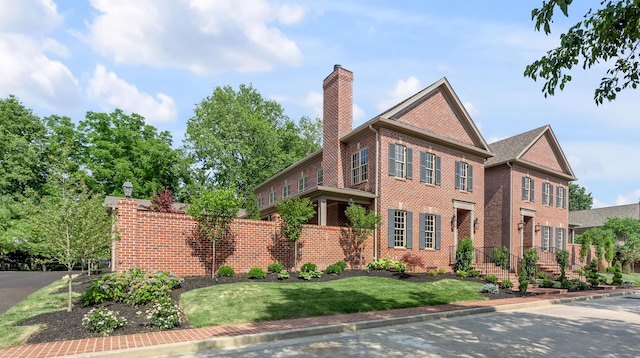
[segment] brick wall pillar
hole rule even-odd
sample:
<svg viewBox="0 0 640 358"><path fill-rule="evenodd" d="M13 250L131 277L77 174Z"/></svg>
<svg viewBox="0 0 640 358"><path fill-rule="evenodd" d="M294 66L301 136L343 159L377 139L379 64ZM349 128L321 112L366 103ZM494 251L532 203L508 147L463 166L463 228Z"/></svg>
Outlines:
<svg viewBox="0 0 640 358"><path fill-rule="evenodd" d="M137 217L137 200L130 198L119 198L117 205L117 222L116 226L119 234L119 238L113 247L115 252L113 256L116 258L113 263L112 270L115 272L122 271L133 266L136 261L136 255Z"/></svg>

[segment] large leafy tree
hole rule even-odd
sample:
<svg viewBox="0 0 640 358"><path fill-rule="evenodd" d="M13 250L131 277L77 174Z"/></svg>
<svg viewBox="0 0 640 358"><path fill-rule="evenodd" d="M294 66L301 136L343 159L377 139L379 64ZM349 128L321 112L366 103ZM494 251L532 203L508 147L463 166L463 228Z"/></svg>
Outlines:
<svg viewBox="0 0 640 358"><path fill-rule="evenodd" d="M45 127L39 117L33 114L31 110L27 108L13 95L5 99L0 99L0 195L9 195L13 197L24 193L28 187L39 191L46 180L47 167L46 163L45 136Z"/></svg>
<svg viewBox="0 0 640 358"><path fill-rule="evenodd" d="M585 210L591 209L593 202L593 198L591 193L587 193L585 188L577 184L569 183L569 211Z"/></svg>
<svg viewBox="0 0 640 358"><path fill-rule="evenodd" d="M110 114L90 112L86 113L86 119L80 122L79 129L83 139L83 161L87 175L87 183L93 191L106 193L110 195L122 195L122 184L128 179L134 184L134 196L141 198L149 198L163 188L176 188L179 182L178 171L173 169L179 168L180 155L178 151L171 148L172 138L168 131L158 132L156 128L146 124L143 117L135 113L128 115L117 109Z"/></svg>
<svg viewBox="0 0 640 358"><path fill-rule="evenodd" d="M216 87L211 95L196 105L193 118L188 119L184 145L195 167L199 170L200 184L204 186L234 187L239 195L244 198L243 207L250 203L249 197L253 196L252 191L255 186L303 157L319 149L318 120L303 119L299 125L289 119L277 102L263 98L251 85L241 85L237 91L230 86Z"/></svg>
<svg viewBox="0 0 640 358"><path fill-rule="evenodd" d="M639 74L637 53L640 42L640 4L639 0L611 0L601 2L601 9L589 9L582 20L573 25L567 32L560 35L560 45L556 48L548 51L546 55L527 66L524 75L535 80L539 77L545 80L542 90L545 96L554 95L556 87L562 89L573 78L567 72L579 64L584 70L606 61L610 65L594 94L594 99L597 104L602 104L605 99L609 101L615 100L617 93L628 87L636 88L640 80ZM538 31L543 30L547 35L551 33L551 25L556 7L567 17L572 0L544 0L541 8L537 8L532 11L532 18Z"/></svg>

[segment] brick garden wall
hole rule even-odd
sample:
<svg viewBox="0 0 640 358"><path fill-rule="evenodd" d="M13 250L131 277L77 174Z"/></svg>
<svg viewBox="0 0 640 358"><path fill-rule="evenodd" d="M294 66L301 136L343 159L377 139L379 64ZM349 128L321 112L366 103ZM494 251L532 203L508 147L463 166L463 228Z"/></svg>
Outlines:
<svg viewBox="0 0 640 358"><path fill-rule="evenodd" d="M133 199L119 199L118 204L118 226L120 237L115 244L114 272L136 267L151 270L164 270L183 276L194 276L211 275L212 243L198 232L196 223L189 215L161 213L137 210L137 201ZM293 269L293 246L280 236L277 222L236 219L232 223L224 238L216 244L216 269L223 265L229 265L238 273L246 273L251 267L258 266L266 270L268 265L279 260L289 269ZM346 228L306 225L298 245L298 267L305 262L313 262L321 269L340 260L345 260L351 268L358 264L359 253L354 246L354 241ZM365 241L364 255L366 263L372 260L372 239Z"/></svg>

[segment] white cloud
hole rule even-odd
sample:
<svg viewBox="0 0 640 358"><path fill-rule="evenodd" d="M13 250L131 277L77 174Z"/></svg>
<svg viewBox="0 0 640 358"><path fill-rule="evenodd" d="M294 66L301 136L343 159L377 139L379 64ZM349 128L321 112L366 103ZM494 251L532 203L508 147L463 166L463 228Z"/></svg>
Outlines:
<svg viewBox="0 0 640 358"><path fill-rule="evenodd" d="M10 32L19 33L27 35L42 35L49 32L62 23L63 17L57 13L56 4L51 0L21 0L19 1L0 1L0 32Z"/></svg>
<svg viewBox="0 0 640 358"><path fill-rule="evenodd" d="M222 1L188 0L180 2L163 2L144 0L132 2L125 0L92 0L91 4L99 12L89 24L89 35L87 40L99 54L112 58L118 63L141 64L161 68L167 67L185 69L195 73L219 73L233 70L241 72L266 71L280 65L299 65L302 61L302 55L296 43L284 35L278 26L285 26L301 21L305 12L300 6L272 4L264 0Z"/></svg>
<svg viewBox="0 0 640 358"><path fill-rule="evenodd" d="M419 79L418 80L415 76L411 76L405 80L399 80L393 90L387 92L387 97L376 104L376 107L381 111L388 109L393 106L402 101L415 94L422 89L422 85Z"/></svg>
<svg viewBox="0 0 640 358"><path fill-rule="evenodd" d="M627 193L619 194L616 200L615 206L616 205L620 205L637 203L640 199L640 189L636 189L636 190Z"/></svg>
<svg viewBox="0 0 640 358"><path fill-rule="evenodd" d="M133 112L141 115L145 118L147 123L169 122L175 120L177 116L177 110L173 99L165 94L157 93L156 96L157 100L149 94L141 92L134 86L121 79L113 72L108 72L104 66L98 65L95 70L92 77L89 82L88 91L89 97L97 102L102 106L109 109L119 108L129 112Z"/></svg>
<svg viewBox="0 0 640 358"><path fill-rule="evenodd" d="M562 146L576 175L580 181L614 180L627 180L627 178L636 178L640 177L640 166L628 164L637 162L637 153L640 152L640 145L601 141L563 141Z"/></svg>
<svg viewBox="0 0 640 358"><path fill-rule="evenodd" d="M595 198L594 197L592 207L593 209L598 208L607 207L612 205L608 204L607 204Z"/></svg>
<svg viewBox="0 0 640 358"><path fill-rule="evenodd" d="M323 96L320 92L308 92L304 99L302 103L304 107L311 109L311 117L318 117L322 118L323 114Z"/></svg>
<svg viewBox="0 0 640 358"><path fill-rule="evenodd" d="M366 114L364 110L360 107L354 103L353 106L353 126L354 128L365 122L366 118Z"/></svg>
<svg viewBox="0 0 640 358"><path fill-rule="evenodd" d="M481 115L478 109L470 102L464 102L463 105L468 113L471 117L473 119L480 116Z"/></svg>

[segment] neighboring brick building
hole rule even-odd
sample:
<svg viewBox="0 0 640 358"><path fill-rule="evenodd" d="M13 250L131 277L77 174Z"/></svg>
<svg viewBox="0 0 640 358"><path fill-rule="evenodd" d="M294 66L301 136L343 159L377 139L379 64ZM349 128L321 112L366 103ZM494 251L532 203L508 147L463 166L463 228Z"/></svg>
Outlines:
<svg viewBox="0 0 640 358"><path fill-rule="evenodd" d="M320 225L338 226L346 223L344 211L350 199L377 211L383 218L381 228L374 234L372 251L366 256L394 258L398 259L408 252L422 256L429 268L449 267L452 262L451 252L461 237L472 237L475 247L484 246L484 189L485 185L484 164L492 155L487 144L446 79L442 79L356 128L352 130L352 73L336 64L333 71L324 81L323 149L294 164L255 188L262 218L267 218L276 211L274 203L287 197L301 196L308 197L317 205L317 215L311 221Z"/></svg>
<svg viewBox="0 0 640 358"><path fill-rule="evenodd" d="M489 247L504 246L509 247L511 254L521 258L523 250L534 247L541 252L553 252L567 247L567 239L569 224L568 195L568 183L576 179L572 170L550 126L548 125L490 144L490 148L495 156L486 161L485 168L485 225L484 230L485 246Z"/></svg>

